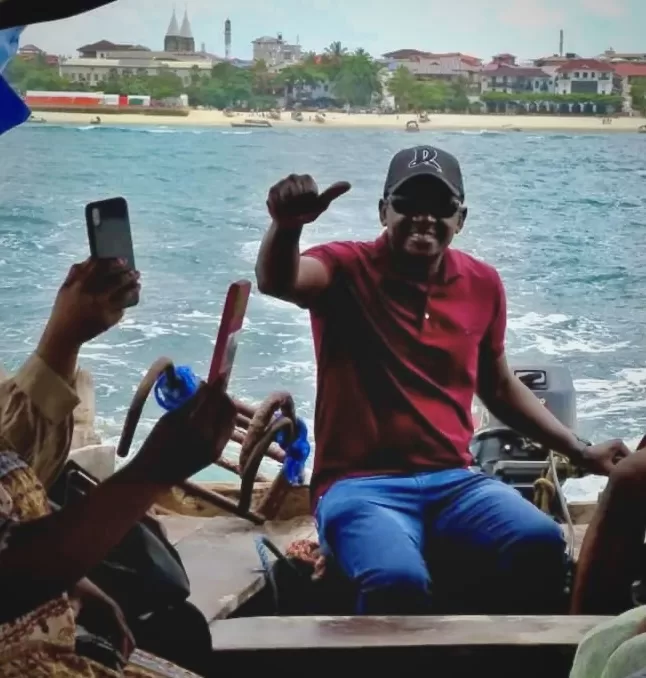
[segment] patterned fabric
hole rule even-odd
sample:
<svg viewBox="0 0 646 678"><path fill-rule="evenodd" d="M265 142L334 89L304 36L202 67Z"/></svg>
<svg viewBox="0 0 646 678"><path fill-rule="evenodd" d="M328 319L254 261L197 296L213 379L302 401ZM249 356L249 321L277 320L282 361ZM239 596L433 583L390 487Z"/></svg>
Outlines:
<svg viewBox="0 0 646 678"><path fill-rule="evenodd" d="M145 678L197 678L194 674L142 652L137 652L123 672L119 673L75 653L76 626L74 612L66 594L11 622L0 625L0 678ZM17 522L30 521L47 515L50 511L45 490L33 471L13 453L0 453L0 488L5 506L9 505L11 509L0 515L0 543L4 532L5 539Z"/></svg>
<svg viewBox="0 0 646 678"><path fill-rule="evenodd" d="M45 487L50 487L59 474L68 456L73 430L73 412L79 401L75 389L48 366L37 354L33 354L12 378L8 378L0 369L0 449L14 451L35 470L36 474Z"/></svg>

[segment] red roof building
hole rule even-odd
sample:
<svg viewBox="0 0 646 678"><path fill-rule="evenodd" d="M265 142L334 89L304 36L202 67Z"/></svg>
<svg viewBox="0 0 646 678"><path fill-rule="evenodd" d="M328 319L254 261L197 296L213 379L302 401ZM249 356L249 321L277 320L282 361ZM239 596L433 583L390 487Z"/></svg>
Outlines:
<svg viewBox="0 0 646 678"><path fill-rule="evenodd" d="M601 95L611 95L613 91L613 67L607 62L596 59L588 59L582 58L569 60L556 68L556 92L561 95L580 94L586 94L594 96Z"/></svg>
<svg viewBox="0 0 646 678"><path fill-rule="evenodd" d="M382 55L385 60L398 65L403 66L419 79L439 79L450 80L461 78L475 83L482 68L482 61L475 57L460 52L438 53L427 52L414 49L401 49Z"/></svg>
<svg viewBox="0 0 646 678"><path fill-rule="evenodd" d="M497 62L488 65L481 73L481 88L483 93L490 91L510 94L519 93L543 93L552 92L554 83L553 79L550 75L539 68L510 65L506 63Z"/></svg>
<svg viewBox="0 0 646 678"><path fill-rule="evenodd" d="M646 83L646 63L626 62L611 62L614 72L614 83L616 91L620 92L624 99L624 110L629 113L632 111L632 87L639 82Z"/></svg>
<svg viewBox="0 0 646 678"><path fill-rule="evenodd" d="M586 72L611 73L613 69L612 65L607 62L596 59L588 59L583 58L579 59L571 59L560 65L557 70L559 73Z"/></svg>
<svg viewBox="0 0 646 678"><path fill-rule="evenodd" d="M107 40L100 40L100 41L82 46L77 49L81 57L88 58L97 58L100 53L105 52L141 51L150 51L149 48L139 45L114 43Z"/></svg>
<svg viewBox="0 0 646 678"><path fill-rule="evenodd" d="M624 62L615 62L610 64L611 65L616 76L623 78L646 78L646 63Z"/></svg>

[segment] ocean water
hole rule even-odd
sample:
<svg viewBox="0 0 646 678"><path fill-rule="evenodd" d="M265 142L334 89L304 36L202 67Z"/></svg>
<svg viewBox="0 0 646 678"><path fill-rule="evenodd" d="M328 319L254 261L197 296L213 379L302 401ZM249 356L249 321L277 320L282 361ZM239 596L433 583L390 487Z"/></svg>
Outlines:
<svg viewBox="0 0 646 678"><path fill-rule="evenodd" d="M227 284L241 277L254 278L253 269L260 240L267 225L265 202L268 187L290 172L311 173L322 188L336 180L350 180L354 189L305 232L304 245L335 239L370 239L378 235L377 204L390 155L411 143L433 143L456 154L463 163L470 217L456 245L498 267L506 285L509 307L508 353L513 360L551 362L568 366L576 382L580 433L596 441L617 436L633 442L646 430L646 307L646 136L426 131L413 137L401 131L331 130L243 130L140 127L28 125L0 138L0 362L15 369L34 347L58 287L70 265L88 256L83 209L87 201L122 195L129 201L137 264L142 273L142 301L118 327L84 347L81 363L95 375L99 432L106 441L118 440L125 413L138 381L154 359L164 354L204 375L210 359ZM253 292L231 382L232 394L256 402L276 388L292 392L300 414L312 424L315 372L308 313ZM136 442L140 442L161 412L151 397L139 426ZM222 472L207 470L208 478Z"/></svg>

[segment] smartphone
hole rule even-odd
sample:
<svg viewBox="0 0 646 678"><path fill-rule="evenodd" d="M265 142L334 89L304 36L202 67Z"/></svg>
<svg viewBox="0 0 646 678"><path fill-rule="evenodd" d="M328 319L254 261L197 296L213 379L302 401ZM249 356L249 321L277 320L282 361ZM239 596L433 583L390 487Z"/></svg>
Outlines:
<svg viewBox="0 0 646 678"><path fill-rule="evenodd" d="M135 269L134 253L127 201L122 197L118 197L90 203L85 208L86 223L91 257L98 259L123 259L130 269ZM139 303L139 295L136 291L126 300L125 307L130 307Z"/></svg>
<svg viewBox="0 0 646 678"><path fill-rule="evenodd" d="M68 505L84 497L97 486L97 482L90 476L85 473L82 468L73 468L66 474L66 482L64 494L64 505Z"/></svg>
<svg viewBox="0 0 646 678"><path fill-rule="evenodd" d="M247 280L242 280L234 283L229 287L219 328L211 364L208 377L208 384L219 380L222 384L222 388L226 391L232 369L237 347L239 333L243 325L251 289L251 282Z"/></svg>

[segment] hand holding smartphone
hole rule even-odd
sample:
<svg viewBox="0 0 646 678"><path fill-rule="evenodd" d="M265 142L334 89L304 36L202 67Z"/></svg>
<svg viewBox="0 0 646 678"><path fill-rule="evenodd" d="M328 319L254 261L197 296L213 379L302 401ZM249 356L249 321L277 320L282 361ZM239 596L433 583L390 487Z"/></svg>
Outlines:
<svg viewBox="0 0 646 678"><path fill-rule="evenodd" d="M109 260L120 259L126 262L126 266L131 270L135 270L135 260L127 202L122 196L90 203L86 205L85 212L90 253L93 258L100 260ZM132 307L139 303L139 291L134 291L125 301L124 308Z"/></svg>

